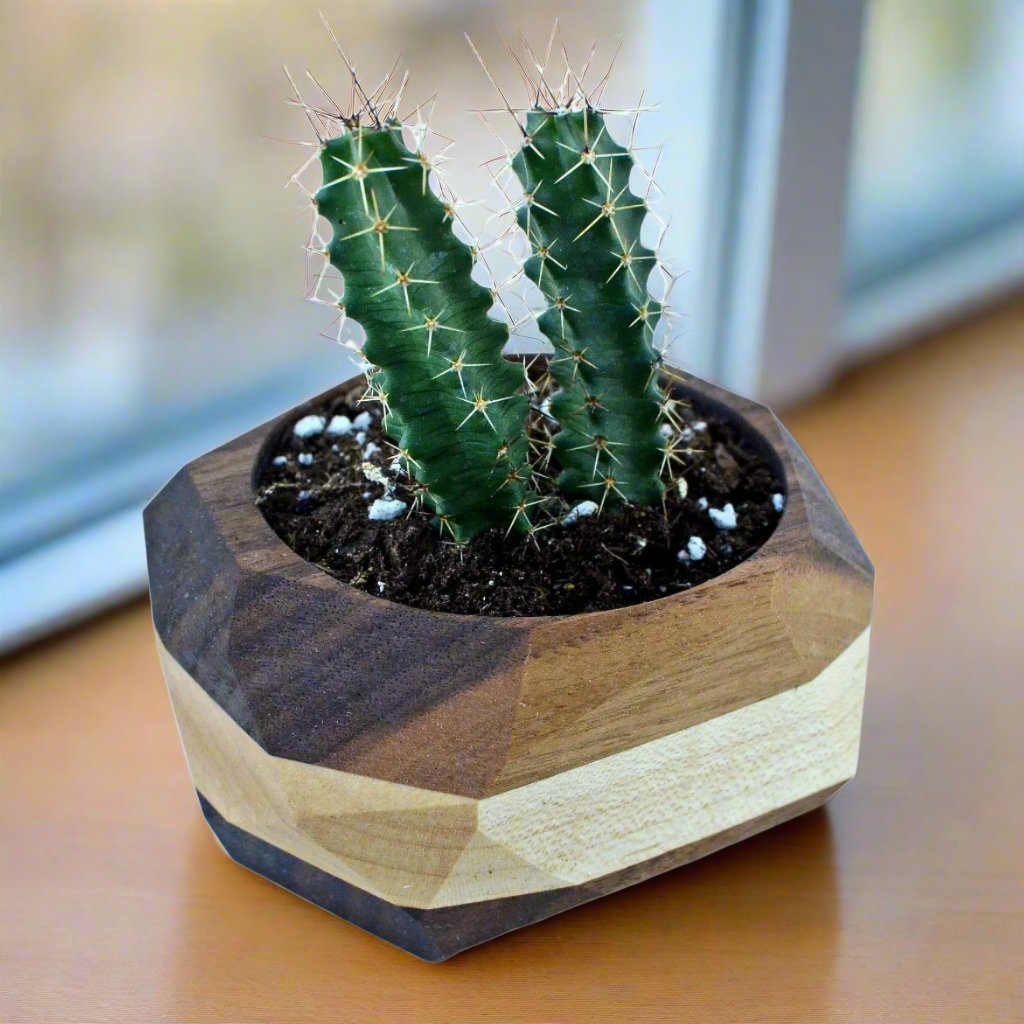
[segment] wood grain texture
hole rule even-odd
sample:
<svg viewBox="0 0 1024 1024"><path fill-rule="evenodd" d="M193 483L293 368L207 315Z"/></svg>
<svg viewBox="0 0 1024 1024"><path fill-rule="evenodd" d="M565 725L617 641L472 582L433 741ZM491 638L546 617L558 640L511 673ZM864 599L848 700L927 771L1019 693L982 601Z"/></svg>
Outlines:
<svg viewBox="0 0 1024 1024"><path fill-rule="evenodd" d="M376 900L425 911L501 901L458 946L434 940L445 957L533 918L514 901L632 870L640 878L666 854L688 861L697 845L831 790L854 775L861 722L873 571L851 529L797 445L768 410L688 376L679 395L736 424L786 479L786 508L775 532L749 560L692 590L634 607L574 616L500 619L416 610L362 593L299 558L273 534L254 504L253 479L305 406L191 463L145 510L154 623L184 747L198 792L220 819L248 839L237 848L265 861L262 843ZM288 887L312 900L297 871L290 869Z"/></svg>
<svg viewBox="0 0 1024 1024"><path fill-rule="evenodd" d="M835 785L686 846L583 884L548 890L515 897L499 898L430 909L400 906L380 898L249 833L224 819L202 795L198 794L201 810L225 852L236 862L317 906L421 959L434 963L447 960L454 954L548 918L706 856L822 806L839 787Z"/></svg>
<svg viewBox="0 0 1024 1024"><path fill-rule="evenodd" d="M147 508L146 520L155 624L162 641L177 661L270 754L401 783L477 798L516 788L704 721L811 680L861 633L870 620L872 569L851 529L798 448L769 410L688 376L685 387L724 417L742 417L759 433L766 458L778 460L788 482L786 508L777 530L751 559L698 588L634 607L576 616L507 619L445 614L409 608L357 591L295 555L276 537L253 503L253 466L266 457L267 441L305 411L295 410L187 466Z"/></svg>
<svg viewBox="0 0 1024 1024"><path fill-rule="evenodd" d="M743 708L524 787L478 801L271 756L261 749L165 651L160 654L195 788L226 822L337 878L398 906L428 909L510 897L586 883L632 867L637 880L645 876L638 866L675 851L681 860L692 860L692 850L712 836L727 834L751 820L763 820L817 792L832 791L855 774L867 662L867 630L812 681Z"/></svg>
<svg viewBox="0 0 1024 1024"><path fill-rule="evenodd" d="M0 662L0 1017L7 1024L223 1024L310 1024L331 1021L407 1024L589 1022L596 1024L792 1024L1019 1024L1024 996L1024 739L1021 709L1023 547L1008 545L1024 495L1024 475L1013 472L1024 427L1024 300L851 375L823 399L785 418L857 528L878 569L869 685L858 775L824 807L694 863L471 950L438 967L424 964L239 868L212 842L186 774L155 651L149 609L141 601Z"/></svg>

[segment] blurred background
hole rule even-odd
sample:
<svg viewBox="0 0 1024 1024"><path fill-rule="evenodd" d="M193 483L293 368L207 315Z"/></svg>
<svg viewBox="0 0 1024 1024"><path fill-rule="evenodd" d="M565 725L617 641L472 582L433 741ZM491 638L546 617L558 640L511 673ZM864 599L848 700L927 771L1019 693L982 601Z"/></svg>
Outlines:
<svg viewBox="0 0 1024 1024"><path fill-rule="evenodd" d="M0 345L0 650L142 590L145 578L139 509L185 461L350 374L349 354L331 341L329 311L306 302L308 215L298 191L281 188L309 151L291 143L312 137L299 109L288 105L283 63L300 77L308 66L336 96L348 97L343 69L312 3L245 0L8 0L0 5L0 75L3 81L2 338ZM346 48L369 79L384 75L400 50L411 74L406 107L439 93L431 127L458 140L446 171L463 196L496 202L483 162L501 150L472 108L494 107L496 98L462 37L468 30L501 82L518 85L498 32L523 32L541 46L556 13L572 56L582 62L594 38L600 42L594 66L608 63L621 37L622 49L604 103L633 108L643 94L661 105L639 122L639 145L666 143L658 174L672 221L664 246L681 279L673 300L687 318L671 355L676 363L782 407L816 394L844 367L981 308L1024 283L1024 4L1016 0L622 0L604 3L473 0L320 0ZM467 220L487 218L484 206L466 208Z"/></svg>

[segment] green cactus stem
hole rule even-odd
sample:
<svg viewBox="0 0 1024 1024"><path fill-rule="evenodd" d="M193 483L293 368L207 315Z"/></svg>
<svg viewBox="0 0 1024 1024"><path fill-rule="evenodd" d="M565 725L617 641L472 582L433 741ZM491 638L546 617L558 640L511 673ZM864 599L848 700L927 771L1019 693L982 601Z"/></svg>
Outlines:
<svg viewBox="0 0 1024 1024"><path fill-rule="evenodd" d="M611 139L601 113L587 106L579 110L531 110L527 115L522 145L510 163L525 192L516 216L533 246L524 271L543 293L549 306L538 318L538 325L555 349L549 368L561 388L550 407L561 428L555 437L556 458L563 469L557 484L566 494L597 500L602 506L622 501L653 504L664 494L660 475L666 456L665 442L659 433L661 393L658 386L659 355L652 344L662 305L648 295L646 281L655 264L655 253L641 242L641 228L648 210L645 201L630 190L629 179L634 162L630 152Z"/></svg>
<svg viewBox="0 0 1024 1024"><path fill-rule="evenodd" d="M430 159L422 152L413 152L404 144L401 124L389 120L379 127L353 126L321 146L322 183L313 200L334 231L325 253L344 277L343 314L357 321L367 334L362 351L369 364L369 395L383 403L385 428L394 439L405 467L419 484L424 503L436 513L440 525L462 543L491 527L520 531L530 529L529 468L524 422L529 400L521 393L522 369L502 359L508 328L489 316L493 294L472 280L473 252L452 233L453 209L436 196L429 185Z"/></svg>

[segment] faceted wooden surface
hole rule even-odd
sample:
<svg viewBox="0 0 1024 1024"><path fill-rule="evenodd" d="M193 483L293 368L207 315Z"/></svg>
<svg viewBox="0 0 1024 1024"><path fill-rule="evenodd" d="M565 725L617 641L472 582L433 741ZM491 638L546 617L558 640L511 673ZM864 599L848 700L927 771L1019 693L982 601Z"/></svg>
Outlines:
<svg viewBox="0 0 1024 1024"><path fill-rule="evenodd" d="M699 587L639 606L576 616L508 619L449 615L410 608L355 590L299 558L275 536L253 503L252 476L272 439L305 411L297 409L188 465L145 510L152 599L161 657L192 777L212 828L238 861L419 956L439 960L489 938L684 863L822 803L856 771L868 647L873 570L857 539L798 445L768 409L691 378L686 385L707 408L746 419L786 479L786 506L776 531L749 560Z"/></svg>
<svg viewBox="0 0 1024 1024"><path fill-rule="evenodd" d="M1024 803L1019 782L1024 765L1017 707L1024 638L1019 629L1024 550L1003 545L1024 495L1024 478L1005 471L1017 454L1024 304L1013 308L854 375L821 402L785 417L854 523L878 570L870 681L859 775L824 808L700 861L462 954L440 967L421 963L237 867L212 842L186 774L154 648L149 608L141 602L0 662L0 1020L15 1022L245 1021L293 1024L349 1018L420 1024L500 1020L515 1024L584 1020L604 1024L779 1021L1017 1023L1023 998ZM987 509L988 529L978 529L978 507Z"/></svg>

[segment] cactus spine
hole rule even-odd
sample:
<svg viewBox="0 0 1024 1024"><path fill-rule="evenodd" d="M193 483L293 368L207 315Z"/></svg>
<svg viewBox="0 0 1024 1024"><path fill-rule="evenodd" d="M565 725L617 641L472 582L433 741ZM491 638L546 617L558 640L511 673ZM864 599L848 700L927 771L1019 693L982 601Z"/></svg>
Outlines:
<svg viewBox="0 0 1024 1024"><path fill-rule="evenodd" d="M527 113L522 145L510 163L525 193L516 215L533 248L524 270L547 298L548 306L537 322L556 350L549 368L561 388L550 407L561 428L555 437L555 452L563 471L557 483L565 493L611 504L623 501L651 504L659 501L664 490L660 478L666 450L659 432L661 394L657 383L658 354L652 343L662 306L648 295L646 284L656 254L641 242L641 227L647 212L646 202L630 190L629 181L634 162L630 152L611 139L602 115L588 103L580 109L533 109Z"/></svg>
<svg viewBox="0 0 1024 1024"><path fill-rule="evenodd" d="M522 530L530 529L527 481L530 473L524 424L528 401L519 391L523 381L522 370L502 359L508 328L488 316L493 294L471 279L473 252L452 233L453 208L436 196L429 185L430 158L405 146L401 123L387 119L372 128L355 123L321 145L322 183L314 198L318 211L330 224L334 233L325 253L344 278L343 314L359 322L367 335L362 351L369 364L370 395L383 403L385 428L394 439L405 468L419 482L424 501L457 541L467 541L489 527Z"/></svg>

